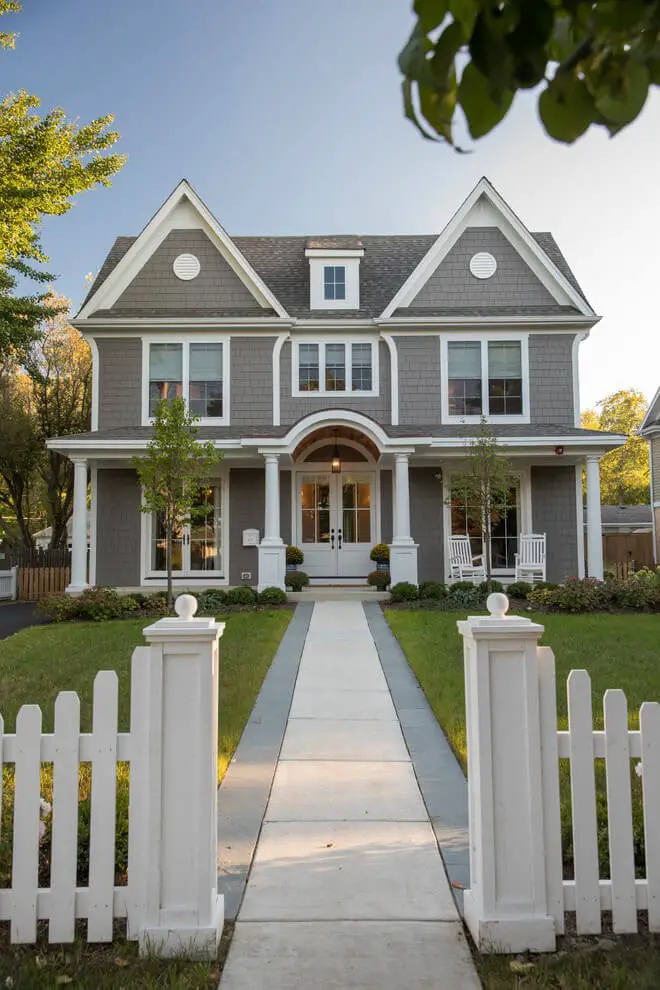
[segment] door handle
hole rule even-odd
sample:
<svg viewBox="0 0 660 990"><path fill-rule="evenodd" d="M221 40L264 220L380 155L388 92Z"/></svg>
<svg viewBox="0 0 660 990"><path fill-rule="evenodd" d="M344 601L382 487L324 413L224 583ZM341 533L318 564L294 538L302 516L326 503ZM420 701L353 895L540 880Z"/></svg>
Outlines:
<svg viewBox="0 0 660 990"><path fill-rule="evenodd" d="M341 550L342 548L342 533L341 529L337 529L338 541L338 549Z"/></svg>
<svg viewBox="0 0 660 990"><path fill-rule="evenodd" d="M330 539L330 543L331 549L334 549L335 529L331 529Z"/></svg>

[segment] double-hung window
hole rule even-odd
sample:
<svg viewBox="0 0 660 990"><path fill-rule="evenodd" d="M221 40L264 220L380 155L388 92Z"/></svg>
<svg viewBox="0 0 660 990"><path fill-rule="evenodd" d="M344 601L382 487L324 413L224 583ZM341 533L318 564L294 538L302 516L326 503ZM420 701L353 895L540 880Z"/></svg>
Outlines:
<svg viewBox="0 0 660 990"><path fill-rule="evenodd" d="M225 344L220 341L201 342L186 341L182 342L151 342L147 344L148 390L148 417L154 417L159 401L183 397L190 413L204 420L218 421L226 418L225 369L226 361Z"/></svg>
<svg viewBox="0 0 660 990"><path fill-rule="evenodd" d="M294 344L294 394L314 393L319 395L350 394L377 395L377 345L373 342L356 341L306 342L301 341Z"/></svg>
<svg viewBox="0 0 660 990"><path fill-rule="evenodd" d="M324 299L334 301L346 299L346 266L330 265L324 267Z"/></svg>
<svg viewBox="0 0 660 990"><path fill-rule="evenodd" d="M446 400L443 404L447 418L466 419L493 418L505 420L509 417L517 417L522 420L527 417L528 399L526 395L525 368L527 357L526 342L523 338L515 340L488 339L484 340L447 340L443 358L446 369Z"/></svg>

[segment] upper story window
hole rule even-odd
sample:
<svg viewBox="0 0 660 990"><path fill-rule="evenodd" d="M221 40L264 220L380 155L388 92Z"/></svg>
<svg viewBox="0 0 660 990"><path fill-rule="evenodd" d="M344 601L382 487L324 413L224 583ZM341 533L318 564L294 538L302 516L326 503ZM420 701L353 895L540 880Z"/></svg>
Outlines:
<svg viewBox="0 0 660 990"><path fill-rule="evenodd" d="M446 340L442 357L443 377L443 410L445 418L473 421L481 419L508 421L514 417L521 421L529 421L529 400L527 378L527 341L524 336L517 339Z"/></svg>
<svg viewBox="0 0 660 990"><path fill-rule="evenodd" d="M377 348L374 342L341 341L323 342L300 341L293 345L293 371L294 395L304 395L314 393L322 395L343 394L377 395Z"/></svg>
<svg viewBox="0 0 660 990"><path fill-rule="evenodd" d="M203 342L199 341L169 342L145 342L146 351L145 364L147 371L145 421L154 416L158 401L184 397L190 413L206 421L227 421L227 409L225 372L226 356L225 343L220 341Z"/></svg>
<svg viewBox="0 0 660 990"><path fill-rule="evenodd" d="M345 300L346 296L346 270L345 266L329 265L324 266L324 300Z"/></svg>

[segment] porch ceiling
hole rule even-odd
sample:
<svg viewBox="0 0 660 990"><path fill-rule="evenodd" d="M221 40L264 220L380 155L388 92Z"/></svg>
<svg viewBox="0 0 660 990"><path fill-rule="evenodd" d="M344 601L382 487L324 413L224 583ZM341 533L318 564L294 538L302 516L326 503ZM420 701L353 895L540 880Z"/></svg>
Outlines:
<svg viewBox="0 0 660 990"><path fill-rule="evenodd" d="M321 427L303 438L292 453L292 459L295 461L302 458L306 450L319 441L324 440L331 444L336 440L339 445L342 440L350 440L359 444L364 447L375 461L379 459L380 453L375 443L361 431L347 426L338 426L336 427Z"/></svg>

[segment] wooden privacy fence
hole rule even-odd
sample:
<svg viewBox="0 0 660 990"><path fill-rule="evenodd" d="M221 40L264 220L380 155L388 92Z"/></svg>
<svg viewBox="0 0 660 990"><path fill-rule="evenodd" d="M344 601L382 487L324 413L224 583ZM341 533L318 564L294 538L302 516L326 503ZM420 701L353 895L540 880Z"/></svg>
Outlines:
<svg viewBox="0 0 660 990"><path fill-rule="evenodd" d="M524 618L506 616L507 596L495 593L488 598L489 617L473 617L457 624L464 638L470 832L470 889L465 892L465 919L479 948L507 952L552 951L565 928L565 915L574 911L577 934L595 934L601 932L603 911L611 912L614 933L637 932L639 911L647 911L649 931L660 931L660 704L646 701L640 708L640 730L629 730L626 698L621 690L607 690L604 699L605 730L593 730L590 678L585 670L572 671L568 679L569 731L558 731L554 656L550 648L537 646L544 627ZM573 878L565 877L566 850L562 848L560 762L570 761ZM640 783L633 784L633 760L640 776L644 835L645 875L637 877L633 836L633 802ZM610 876L601 878L599 863L599 829L607 832ZM596 761L604 761L606 821L602 802L597 802Z"/></svg>
<svg viewBox="0 0 660 990"><path fill-rule="evenodd" d="M9 562L18 568L18 581L17 590L19 601L36 601L49 594L63 594L70 583L71 573L71 550L34 549L10 551L8 555Z"/></svg>
<svg viewBox="0 0 660 990"><path fill-rule="evenodd" d="M0 826L12 828L11 887L0 890L0 920L9 922L12 943L35 943L38 921L47 921L49 942L73 942L77 919L87 919L88 942L112 941L114 919L127 919L127 937L139 940L141 952L198 957L215 954L223 926L223 898L217 895L217 820L218 642L224 627L210 619L192 619L195 598L183 595L176 601L180 618L161 620L143 631L149 646L136 648L132 657L130 732L118 732L118 680L115 671L99 671L94 682L92 732L80 733L80 700L74 692L61 692L56 699L53 734L42 733L42 712L37 705L24 705L18 713L15 734L5 734L0 718L0 770L10 770L0 775ZM120 763L130 766L127 884L117 885L115 873L118 767ZM89 829L89 885L78 886L79 776L82 763L91 766L91 813ZM48 840L43 818L51 819L48 886L40 886L41 843ZM43 803L41 785L43 764L52 764L52 809Z"/></svg>

